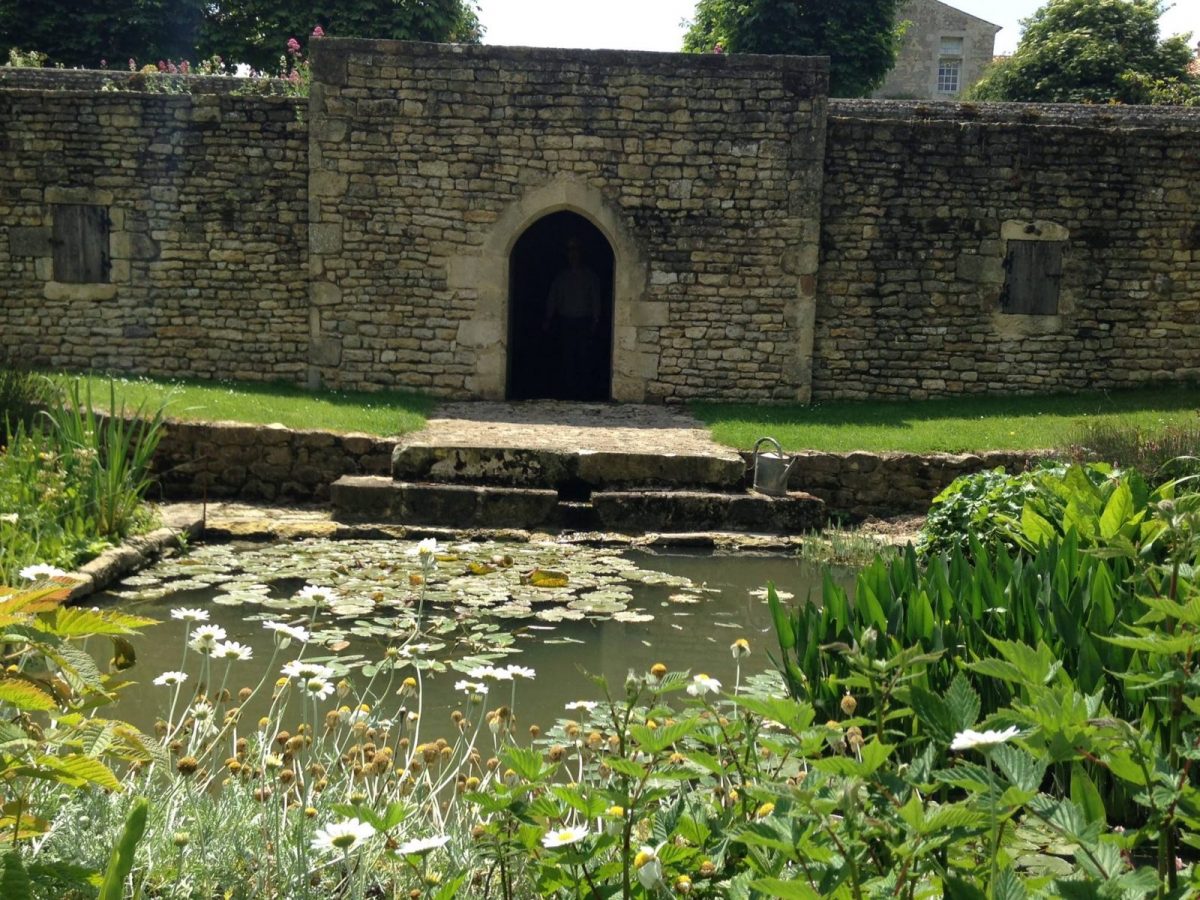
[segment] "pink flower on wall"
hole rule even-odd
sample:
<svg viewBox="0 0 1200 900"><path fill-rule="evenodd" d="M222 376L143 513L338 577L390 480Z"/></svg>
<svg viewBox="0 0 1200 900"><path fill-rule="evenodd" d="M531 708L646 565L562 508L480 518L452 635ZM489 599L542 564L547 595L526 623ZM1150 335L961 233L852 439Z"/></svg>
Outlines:
<svg viewBox="0 0 1200 900"><path fill-rule="evenodd" d="M325 36L325 33L320 25L317 25L314 29L312 33L312 37L321 37Z"/></svg>

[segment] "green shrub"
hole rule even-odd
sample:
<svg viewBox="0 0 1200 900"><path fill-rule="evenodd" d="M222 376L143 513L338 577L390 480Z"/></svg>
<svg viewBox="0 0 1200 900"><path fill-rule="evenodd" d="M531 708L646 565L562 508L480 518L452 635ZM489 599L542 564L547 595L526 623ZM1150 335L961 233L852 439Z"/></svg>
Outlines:
<svg viewBox="0 0 1200 900"><path fill-rule="evenodd" d="M36 562L69 569L146 524L149 514L141 503L151 483L150 462L162 432L162 413L147 414L141 407L129 415L114 403L115 416L95 412L90 393L81 393L78 381L70 387L68 403L42 413L43 428L18 425L5 450L0 451L0 583L15 583L20 569Z"/></svg>
<svg viewBox="0 0 1200 900"><path fill-rule="evenodd" d="M27 429L33 427L42 410L51 408L61 401L61 393L53 381L41 374L18 370L0 369L0 446L4 445L10 436L21 425Z"/></svg>
<svg viewBox="0 0 1200 900"><path fill-rule="evenodd" d="M1083 548L1116 541L1135 541L1152 495L1143 478L1135 471L1118 471L1105 464L1054 464L1011 475L999 469L959 477L934 499L917 545L918 553L924 558L955 550L970 554L972 540L985 547L997 541L1012 549L1031 550L1073 530Z"/></svg>

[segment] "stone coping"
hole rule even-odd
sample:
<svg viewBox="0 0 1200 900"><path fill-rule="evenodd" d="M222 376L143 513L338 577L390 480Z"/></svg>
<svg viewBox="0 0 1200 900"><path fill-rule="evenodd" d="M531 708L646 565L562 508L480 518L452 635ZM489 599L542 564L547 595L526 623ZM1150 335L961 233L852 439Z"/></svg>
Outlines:
<svg viewBox="0 0 1200 900"><path fill-rule="evenodd" d="M381 39L326 37L310 42L309 50L315 65L326 66L332 59L353 54L379 54L411 58L430 57L460 57L465 61L518 61L585 64L589 65L647 67L666 65L674 69L792 72L826 73L829 69L829 58L822 56L693 53L612 49L549 48L486 44L452 44Z"/></svg>
<svg viewBox="0 0 1200 900"><path fill-rule="evenodd" d="M829 103L830 119L853 119L913 121L952 121L962 124L974 121L989 124L1007 124L1133 128L1149 125L1158 128L1175 126L1188 130L1200 129L1200 109L1183 107L1104 105L1099 104L967 102L944 100L899 100L831 99Z"/></svg>
<svg viewBox="0 0 1200 900"><path fill-rule="evenodd" d="M103 89L106 83L117 85L121 93L151 93L157 96L185 96L192 94L235 95L239 97L271 97L292 99L307 103L307 98L286 95L290 85L284 79L154 72L150 73L132 72L125 69L64 69L0 67L0 88L59 92L66 91L93 93ZM144 90L144 84L179 85L184 89L176 94L161 90Z"/></svg>

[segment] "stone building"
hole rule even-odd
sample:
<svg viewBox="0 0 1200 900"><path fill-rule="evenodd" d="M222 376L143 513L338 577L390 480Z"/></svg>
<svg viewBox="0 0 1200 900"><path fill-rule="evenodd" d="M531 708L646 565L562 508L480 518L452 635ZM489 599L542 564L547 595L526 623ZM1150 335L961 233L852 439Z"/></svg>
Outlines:
<svg viewBox="0 0 1200 900"><path fill-rule="evenodd" d="M935 100L956 99L979 79L994 56L995 35L1001 27L936 0L907 0L899 10L898 18L906 27L894 66L873 97L885 99L914 99Z"/></svg>
<svg viewBox="0 0 1200 900"><path fill-rule="evenodd" d="M1200 110L828 100L825 59L477 47L327 39L315 42L311 97L246 96L198 79L186 93L149 92L134 81L103 91L99 81L124 75L0 69L0 358L22 365L320 384L336 388L409 388L455 398L593 397L657 403L696 399L775 401L1105 389L1200 377ZM604 306L586 326L600 367L595 384L574 382L546 324L548 296L573 242L585 254Z"/></svg>

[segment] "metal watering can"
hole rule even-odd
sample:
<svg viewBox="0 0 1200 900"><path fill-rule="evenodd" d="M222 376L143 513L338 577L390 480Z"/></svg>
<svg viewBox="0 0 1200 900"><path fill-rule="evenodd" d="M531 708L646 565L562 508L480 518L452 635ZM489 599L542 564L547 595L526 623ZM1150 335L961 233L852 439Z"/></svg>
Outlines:
<svg viewBox="0 0 1200 900"><path fill-rule="evenodd" d="M778 441L771 437L762 437L755 443L753 451L753 490L771 496L785 496L787 492L788 480L791 470L798 458L785 456ZM774 445L776 452L760 452L759 447L766 442Z"/></svg>

